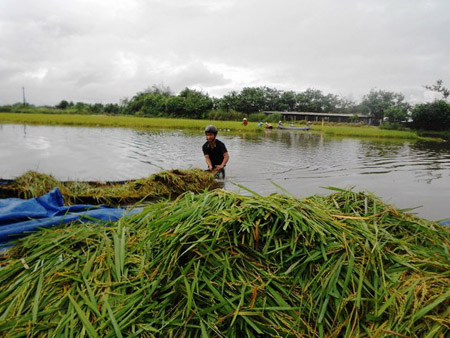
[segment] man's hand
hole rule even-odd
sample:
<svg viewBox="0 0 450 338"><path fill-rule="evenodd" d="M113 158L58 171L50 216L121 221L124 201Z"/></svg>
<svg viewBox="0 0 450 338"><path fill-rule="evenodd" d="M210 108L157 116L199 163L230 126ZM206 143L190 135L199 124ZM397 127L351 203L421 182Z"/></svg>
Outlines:
<svg viewBox="0 0 450 338"><path fill-rule="evenodd" d="M218 170L222 169L225 167L222 165L216 165L215 169Z"/></svg>

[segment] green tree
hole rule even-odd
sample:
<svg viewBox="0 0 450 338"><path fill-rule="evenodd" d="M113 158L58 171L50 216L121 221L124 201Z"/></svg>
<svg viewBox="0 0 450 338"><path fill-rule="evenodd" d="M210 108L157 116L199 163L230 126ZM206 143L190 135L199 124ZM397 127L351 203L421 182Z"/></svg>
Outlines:
<svg viewBox="0 0 450 338"><path fill-rule="evenodd" d="M387 118L389 122L401 122L407 120L408 116L406 111L402 107L396 106L391 106L384 111L384 117Z"/></svg>
<svg viewBox="0 0 450 338"><path fill-rule="evenodd" d="M450 104L442 100L441 100L430 103L416 105L412 111L412 115L413 123L414 128L419 129L438 131L450 130Z"/></svg>
<svg viewBox="0 0 450 338"><path fill-rule="evenodd" d="M227 111L234 110L244 113L246 115L259 112L266 110L283 110L287 105L282 103L281 94L282 92L274 88L264 87L244 87L241 92L232 91L230 94L224 96L218 103L219 108Z"/></svg>
<svg viewBox="0 0 450 338"><path fill-rule="evenodd" d="M74 105L76 112L80 113L84 113L85 112L89 109L89 105L85 103L81 102L78 102Z"/></svg>
<svg viewBox="0 0 450 338"><path fill-rule="evenodd" d="M166 114L166 100L171 96L170 90L166 87L154 86L150 88L143 92L138 93L125 104L127 105L123 108L124 114L141 115L149 115L158 116Z"/></svg>
<svg viewBox="0 0 450 338"><path fill-rule="evenodd" d="M224 110L228 112L232 110L236 111L239 103L239 93L236 91L231 91L229 94L225 95L220 99L218 101L217 106L218 104L218 109Z"/></svg>
<svg viewBox="0 0 450 338"><path fill-rule="evenodd" d="M120 108L118 104L106 104L103 109L106 114L119 114L120 112Z"/></svg>
<svg viewBox="0 0 450 338"><path fill-rule="evenodd" d="M332 111L333 109L332 101L334 98L330 93L329 96L324 95L321 90L309 88L305 91L297 94L297 110L305 112L321 112Z"/></svg>
<svg viewBox="0 0 450 338"><path fill-rule="evenodd" d="M440 79L436 81L436 84L429 86L430 85L425 85L424 87L429 90L441 93L443 95L444 101L445 99L446 101L450 94L450 90L447 88L443 86L443 81Z"/></svg>
<svg viewBox="0 0 450 338"><path fill-rule="evenodd" d="M170 88L171 87L166 86L162 84L158 84L160 85L152 85L152 87L151 88L147 88L144 92L146 93L150 93L166 97L173 96L173 94Z"/></svg>
<svg viewBox="0 0 450 338"><path fill-rule="evenodd" d="M99 103L95 103L95 104L89 106L89 111L94 114L98 114L102 113L104 108L103 104Z"/></svg>
<svg viewBox="0 0 450 338"><path fill-rule="evenodd" d="M347 98L339 98L335 104L334 111L338 113L344 113L356 115L358 112L358 105L353 101ZM359 118L356 116L357 120Z"/></svg>
<svg viewBox="0 0 450 338"><path fill-rule="evenodd" d="M59 104L55 106L57 109L61 109L64 110L69 106L69 102L65 100L62 100Z"/></svg>
<svg viewBox="0 0 450 338"><path fill-rule="evenodd" d="M186 88L177 95L181 98L184 98L184 113L186 117L197 118L201 118L206 115L206 114L213 106L213 102L209 96L209 95L197 90Z"/></svg>
<svg viewBox="0 0 450 338"><path fill-rule="evenodd" d="M370 93L364 96L362 101L360 104L360 110L364 113L374 118L376 123L374 124L379 124L383 119L385 112L385 110L391 107L400 107L407 111L410 107L408 103L404 101L404 96L400 93L396 93L387 91L379 90L371 90Z"/></svg>
<svg viewBox="0 0 450 338"><path fill-rule="evenodd" d="M295 111L297 105L296 94L294 91L286 91L281 93L280 98L280 111Z"/></svg>
<svg viewBox="0 0 450 338"><path fill-rule="evenodd" d="M166 112L170 115L181 117L185 115L185 100L187 100L183 97L175 96L171 96L173 97L168 97L166 101Z"/></svg>
<svg viewBox="0 0 450 338"><path fill-rule="evenodd" d="M263 88L247 87L241 91L239 96L238 105L235 110L248 114L258 112L265 110L266 106L266 102L265 93Z"/></svg>
<svg viewBox="0 0 450 338"><path fill-rule="evenodd" d="M277 89L268 87L260 87L260 88L263 93L264 99L265 99L265 103L263 107L260 111L266 110L271 111L280 111L285 110L284 107L282 98L283 92ZM283 98L289 100L289 94L286 94Z"/></svg>

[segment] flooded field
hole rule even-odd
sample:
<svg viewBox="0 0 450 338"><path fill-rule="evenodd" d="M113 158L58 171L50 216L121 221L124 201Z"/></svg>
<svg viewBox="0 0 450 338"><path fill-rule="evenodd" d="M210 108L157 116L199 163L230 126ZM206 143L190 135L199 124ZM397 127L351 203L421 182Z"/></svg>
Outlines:
<svg viewBox="0 0 450 338"><path fill-rule="evenodd" d="M435 220L450 217L448 194L450 190L450 143L395 141L383 141L370 139L332 138L308 132L296 132L272 130L255 134L234 134L220 132L218 138L225 142L231 157L227 170L226 188L247 193L235 184L241 185L263 195L279 191L278 185L300 198L315 194L328 194L327 186L371 191L399 208L420 207L412 211L423 217ZM0 125L0 178L10 179L32 170L50 174L61 180L96 180L109 181L141 178L160 171L178 168L185 169L194 167L205 168L201 147L205 137L200 133L177 131L148 131L114 128L92 128L14 125Z"/></svg>

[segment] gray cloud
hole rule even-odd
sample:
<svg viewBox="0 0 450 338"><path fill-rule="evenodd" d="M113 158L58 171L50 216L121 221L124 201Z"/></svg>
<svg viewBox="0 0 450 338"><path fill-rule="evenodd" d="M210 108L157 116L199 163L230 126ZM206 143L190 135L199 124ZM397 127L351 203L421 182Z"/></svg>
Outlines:
<svg viewBox="0 0 450 338"><path fill-rule="evenodd" d="M433 83L440 78L450 86L448 30L450 3L444 0L399 0L391 1L349 0L287 1L255 0L236 1L232 0L160 0L99 0L61 1L3 0L0 4L0 105L20 101L22 85L26 87L30 103L38 104L57 104L61 99L92 102L117 102L155 84L162 83L176 91L189 87L200 89L216 96L247 86L264 85L299 91L312 87L344 96L359 98L373 88L403 92L411 102L420 102L431 98L421 85Z"/></svg>

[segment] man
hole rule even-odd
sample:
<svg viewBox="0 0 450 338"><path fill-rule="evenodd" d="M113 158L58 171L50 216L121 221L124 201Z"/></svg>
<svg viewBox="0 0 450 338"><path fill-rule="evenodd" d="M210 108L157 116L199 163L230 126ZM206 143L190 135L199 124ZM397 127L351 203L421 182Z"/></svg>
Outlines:
<svg viewBox="0 0 450 338"><path fill-rule="evenodd" d="M216 127L210 125L205 128L206 141L202 148L205 158L206 163L208 166L208 170L211 171L216 170L219 176L222 174L222 177L225 178L225 172L224 168L229 160L229 156L225 144L216 138L218 132Z"/></svg>

